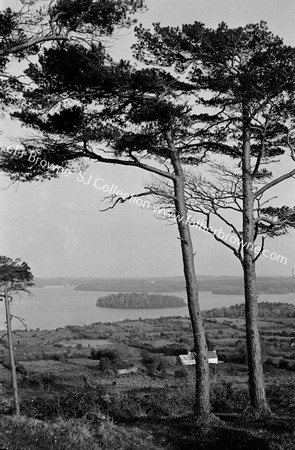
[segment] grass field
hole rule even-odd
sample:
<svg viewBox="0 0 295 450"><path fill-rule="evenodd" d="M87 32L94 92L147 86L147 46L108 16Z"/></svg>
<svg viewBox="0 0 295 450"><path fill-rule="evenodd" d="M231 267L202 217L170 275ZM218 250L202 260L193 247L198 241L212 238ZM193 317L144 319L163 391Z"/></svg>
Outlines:
<svg viewBox="0 0 295 450"><path fill-rule="evenodd" d="M184 318L162 318L104 324L98 323L83 327L69 327L52 331L17 331L14 343L18 369L18 379L21 401L21 420L12 416L12 396L6 343L3 338L0 345L1 364L0 369L0 410L4 414L0 420L0 433L1 449L124 449L246 449L291 450L295 448L295 398L293 360L295 349L291 344L294 320L265 320L260 323L268 400L273 414L264 418L254 418L249 406L244 326L243 319L218 318L205 320L207 341L225 362L210 367L212 412L220 419L205 431L195 426L193 416L195 374L194 367L183 367L176 364L176 359L171 353L192 348L190 322ZM91 359L92 347L97 351L107 348L114 352L115 358L106 362ZM137 366L138 374L118 375L117 368Z"/></svg>

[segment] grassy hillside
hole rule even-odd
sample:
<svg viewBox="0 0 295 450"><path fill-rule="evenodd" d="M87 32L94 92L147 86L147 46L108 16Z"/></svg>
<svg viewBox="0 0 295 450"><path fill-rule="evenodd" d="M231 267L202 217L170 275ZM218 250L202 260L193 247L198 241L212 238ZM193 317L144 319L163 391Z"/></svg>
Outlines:
<svg viewBox="0 0 295 450"><path fill-rule="evenodd" d="M193 419L194 387L195 372L193 367L185 367L178 365L175 355L193 348L190 320L180 317L170 317L158 319L128 320L112 323L97 323L86 326L70 326L47 331L18 331L15 342L22 417L18 419L12 416L12 394L6 341L4 337L0 342L0 389L1 393L0 412L0 449L72 449L77 450L116 449L165 449L170 450L199 448L211 450L221 448L226 450L247 449L290 450L294 448L295 428L295 393L294 386L295 350L293 345L295 330L295 318L263 318L260 323L266 379L267 394L273 415L267 418L255 418L248 406L248 394L244 319L220 317L205 319L206 338L210 348L215 348L220 359L225 362L210 367L211 400L213 411L219 420L206 429L198 428ZM138 372L119 376L118 369L136 367ZM100 359L93 359L99 353Z"/></svg>

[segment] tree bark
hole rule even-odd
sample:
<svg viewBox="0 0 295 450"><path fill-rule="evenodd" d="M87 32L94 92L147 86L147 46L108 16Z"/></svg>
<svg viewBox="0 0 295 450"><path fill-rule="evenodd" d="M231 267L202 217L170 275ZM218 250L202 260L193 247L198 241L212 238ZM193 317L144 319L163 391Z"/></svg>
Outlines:
<svg viewBox="0 0 295 450"><path fill-rule="evenodd" d="M268 407L266 398L261 353L261 347L258 323L258 309L257 290L254 245L254 224L253 209L254 197L252 183L251 160L249 117L247 106L243 105L243 110L243 176L243 243L244 247L243 258L244 285L245 299L246 334L248 358L249 381L250 403L253 408L262 412L268 411Z"/></svg>
<svg viewBox="0 0 295 450"><path fill-rule="evenodd" d="M9 352L10 361L11 369L11 377L12 381L13 393L15 408L16 416L20 416L20 407L18 391L16 371L14 356L13 343L12 337L11 318L9 300L8 296L7 287L5 287L5 306L7 326L7 336Z"/></svg>
<svg viewBox="0 0 295 450"><path fill-rule="evenodd" d="M210 400L210 382L209 373L208 354L206 341L203 322L200 311L199 300L199 292L195 269L193 247L187 214L186 201L185 203L184 176L182 166L172 140L171 135L167 132L167 139L168 145L171 150L171 160L176 177L173 181L174 187L176 219L180 238L184 273L185 278L189 313L193 331L196 365L196 382L195 405L195 412L196 418L206 422L209 418L211 413Z"/></svg>

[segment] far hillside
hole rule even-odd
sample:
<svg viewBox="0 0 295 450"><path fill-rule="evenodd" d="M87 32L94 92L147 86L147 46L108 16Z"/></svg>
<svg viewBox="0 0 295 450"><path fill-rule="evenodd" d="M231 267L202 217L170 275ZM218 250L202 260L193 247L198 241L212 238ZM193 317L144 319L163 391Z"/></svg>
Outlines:
<svg viewBox="0 0 295 450"><path fill-rule="evenodd" d="M278 302L278 303L262 302L258 304L258 316L261 318L295 318L295 305L291 304ZM237 304L233 306L228 307L216 308L202 312L202 316L206 318L226 317L231 318L236 318L245 317L245 306L242 302L242 304Z"/></svg>
<svg viewBox="0 0 295 450"><path fill-rule="evenodd" d="M169 278L119 279L101 279L80 283L74 288L77 290L87 291L114 292L161 293L180 292L185 291L185 282L183 277L167 277ZM239 277L205 276L198 276L200 291L208 291L218 295L243 295L244 291L243 284L243 278ZM281 277L273 278L263 277L259 277L257 281L258 285L259 294L286 294L295 292L295 280L291 277L287 278Z"/></svg>

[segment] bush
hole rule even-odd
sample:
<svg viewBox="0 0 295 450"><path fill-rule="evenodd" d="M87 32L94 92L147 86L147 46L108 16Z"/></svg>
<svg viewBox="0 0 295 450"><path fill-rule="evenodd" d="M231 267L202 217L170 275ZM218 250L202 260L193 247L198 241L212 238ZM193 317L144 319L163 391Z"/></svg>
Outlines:
<svg viewBox="0 0 295 450"><path fill-rule="evenodd" d="M107 374L108 373L112 373L116 368L113 363L109 358L104 358L104 357L100 359L99 366L99 370Z"/></svg>
<svg viewBox="0 0 295 450"><path fill-rule="evenodd" d="M58 361L64 361L68 359L68 353L66 352L62 352L64 353L53 353L51 357L53 360Z"/></svg>
<svg viewBox="0 0 295 450"><path fill-rule="evenodd" d="M271 359L273 358L268 358L264 361L263 365L263 369L265 373L273 373L274 368L278 367L277 366L276 362Z"/></svg>
<svg viewBox="0 0 295 450"><path fill-rule="evenodd" d="M142 350L141 355L142 358L141 359L142 364L146 366L152 363L154 358L154 356L146 350Z"/></svg>
<svg viewBox="0 0 295 450"><path fill-rule="evenodd" d="M58 381L57 380L57 376L50 372L46 372L44 373L28 373L23 375L25 375L20 382L22 386L37 386L42 387L45 385L47 386L53 384Z"/></svg>
<svg viewBox="0 0 295 450"><path fill-rule="evenodd" d="M278 367L278 368L283 369L289 369L289 363L286 359L282 358L279 360Z"/></svg>
<svg viewBox="0 0 295 450"><path fill-rule="evenodd" d="M246 364L247 362L247 353L245 349L241 348L237 351L232 353L227 354L227 357L224 359L222 359L226 362L231 363L242 364ZM221 357L220 354L219 356Z"/></svg>
<svg viewBox="0 0 295 450"><path fill-rule="evenodd" d="M188 374L185 368L181 368L181 369L176 370L174 373L175 378L187 378L188 376Z"/></svg>
<svg viewBox="0 0 295 450"><path fill-rule="evenodd" d="M91 351L91 359L95 360L99 360L103 358L106 358L112 361L119 358L119 354L117 350L109 349L100 349L92 348Z"/></svg>
<svg viewBox="0 0 295 450"><path fill-rule="evenodd" d="M249 402L249 398L248 391L245 387L243 388L232 383L223 380L212 385L210 392L210 398L212 407L214 412L241 412L248 406Z"/></svg>
<svg viewBox="0 0 295 450"><path fill-rule="evenodd" d="M125 393L118 393L112 396L108 413L116 420L125 420L146 417L154 418L175 417L183 414L184 413L189 414L193 412L194 400L194 396L191 391L184 393L179 390L170 390L161 389L156 392L136 391Z"/></svg>
<svg viewBox="0 0 295 450"><path fill-rule="evenodd" d="M142 351L142 358L141 362L144 364L148 371L148 374L152 375L156 372L160 372L163 371L168 368L172 364L164 357L159 356L161 355L153 355L146 351Z"/></svg>
<svg viewBox="0 0 295 450"><path fill-rule="evenodd" d="M82 420L86 423L97 424L97 417L103 415L111 418L117 421L123 421L145 417L153 418L158 417L176 417L185 414L189 414L193 413L194 403L194 387L187 386L179 388L159 388L154 391L147 388L121 392L115 391L107 393L105 388L90 389L85 387L63 394L47 394L31 399L23 400L21 404L21 412L31 418L49 421L54 421L59 417L64 420L74 419L75 420Z"/></svg>
<svg viewBox="0 0 295 450"><path fill-rule="evenodd" d="M269 365L274 366L275 364L272 358L270 357L269 357L264 361L264 365L267 365L265 366Z"/></svg>
<svg viewBox="0 0 295 450"><path fill-rule="evenodd" d="M22 411L29 417L45 420L54 420L58 417L65 419L81 419L92 413L95 414L107 409L108 405L105 400L105 390L102 388L95 392L87 390L73 391L63 395L46 396L46 395L36 397L32 400L23 400L21 406Z"/></svg>
<svg viewBox="0 0 295 450"><path fill-rule="evenodd" d="M59 348L63 348L63 345L61 343L57 342L53 344L53 346Z"/></svg>

